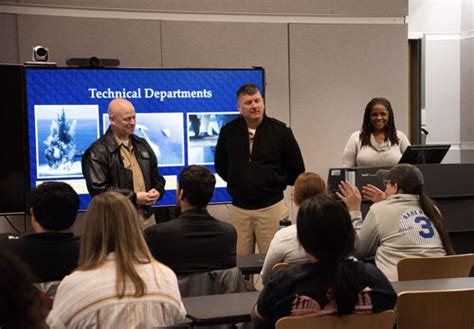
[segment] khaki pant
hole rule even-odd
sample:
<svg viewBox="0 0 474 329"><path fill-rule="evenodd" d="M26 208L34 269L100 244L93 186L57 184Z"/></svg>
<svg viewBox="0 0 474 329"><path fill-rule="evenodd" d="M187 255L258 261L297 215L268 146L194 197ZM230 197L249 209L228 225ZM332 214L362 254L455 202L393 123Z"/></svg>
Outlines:
<svg viewBox="0 0 474 329"><path fill-rule="evenodd" d="M156 221L155 216L153 213L149 218L145 219L144 219L142 214L140 214L140 218L142 229L144 230L149 227L155 224L156 224Z"/></svg>
<svg viewBox="0 0 474 329"><path fill-rule="evenodd" d="M240 255L250 254L255 252L255 239L260 253L266 253L272 240L274 235L279 229L279 221L285 218L287 218L289 213L285 200L281 200L275 204L265 208L254 210L245 209L234 206L231 206L231 221L236 229L238 237L237 242L237 254Z"/></svg>

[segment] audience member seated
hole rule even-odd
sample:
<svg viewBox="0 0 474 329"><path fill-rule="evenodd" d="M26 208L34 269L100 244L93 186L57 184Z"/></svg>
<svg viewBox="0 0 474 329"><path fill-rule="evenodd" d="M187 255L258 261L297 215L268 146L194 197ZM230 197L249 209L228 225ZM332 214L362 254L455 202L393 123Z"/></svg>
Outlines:
<svg viewBox="0 0 474 329"><path fill-rule="evenodd" d="M46 328L45 321L47 310L40 297L40 292L34 287L32 275L27 265L20 261L18 257L11 253L0 249L0 271L1 275L0 286L0 328L37 329Z"/></svg>
<svg viewBox="0 0 474 329"><path fill-rule="evenodd" d="M153 259L144 240L138 213L128 198L121 194L113 192L107 192L94 197L85 215L85 229L82 239L78 269L63 279L58 289L53 307L47 319L48 325L52 328L149 328L174 325L182 321L186 314L180 295L176 275L166 266Z"/></svg>
<svg viewBox="0 0 474 329"><path fill-rule="evenodd" d="M80 243L80 239L68 231L74 223L79 206L79 197L69 184L58 182L46 182L34 188L31 192L29 204L29 211L31 218L31 222L34 233L26 235L18 239L3 240L0 244L0 248L10 250L16 254L29 265L33 273L35 282L42 282L57 281L69 274L77 267Z"/></svg>
<svg viewBox="0 0 474 329"><path fill-rule="evenodd" d="M177 194L177 203L183 213L175 219L165 223L155 224L145 230L145 237L152 254L156 259L172 268L178 274L184 274L236 267L236 232L232 225L218 220L210 215L207 210L207 206L213 195L216 181L214 174L206 167L193 165L184 168L179 175Z"/></svg>
<svg viewBox="0 0 474 329"><path fill-rule="evenodd" d="M408 164L400 164L389 170L378 170L376 175L383 179L386 188L384 193L373 186L369 189L365 188L363 190L368 199L375 201L382 200L372 205L364 221L360 211L361 195L357 188L346 182L341 182L338 195L345 203L351 214L352 222L358 236L354 255L360 259L374 256L377 267L392 281L397 281L397 262L404 257L429 256L442 256L455 253L444 225L442 215L431 199L423 193L424 181L421 171L415 166Z"/></svg>
<svg viewBox="0 0 474 329"><path fill-rule="evenodd" d="M349 213L343 205L326 196L316 196L303 202L299 210L297 218L297 237L307 254L309 263L299 264L278 271L264 288L259 297L253 314L255 319L263 320L257 323L257 327L261 327L263 322L272 327L278 319L284 316L295 315L366 314L380 312L393 308L396 301L396 294L391 285L383 273L372 264L361 262L351 257L354 250L355 232L352 226Z"/></svg>
<svg viewBox="0 0 474 329"><path fill-rule="evenodd" d="M292 225L279 230L275 235L270 244L261 272L262 283L266 284L270 278L273 266L278 263L284 262L289 263L298 263L307 261L305 252L298 242L297 238L296 225ZM294 189L294 202L298 207L304 200L317 195L323 195L327 194L327 189L325 181L316 173L306 172L299 175L295 182Z"/></svg>

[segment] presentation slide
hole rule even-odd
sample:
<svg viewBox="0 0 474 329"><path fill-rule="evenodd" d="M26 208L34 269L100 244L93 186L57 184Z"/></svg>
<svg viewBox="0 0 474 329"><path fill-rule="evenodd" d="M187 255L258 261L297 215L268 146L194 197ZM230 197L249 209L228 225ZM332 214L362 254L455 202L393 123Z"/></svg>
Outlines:
<svg viewBox="0 0 474 329"><path fill-rule="evenodd" d="M87 190L81 167L82 155L91 144L106 132L110 124L107 112L109 102L115 98L126 98L133 103L137 112L135 134L147 140L157 157L159 170L166 180L165 195L156 205L161 206L176 205L175 194L179 172L185 165L198 164L206 166L214 172L214 152L220 130L225 124L239 116L236 104L236 90L245 83L255 83L262 91L264 71L260 69L77 69L69 68L26 68L26 84L30 169L30 182L33 187L45 181L57 180L69 183L81 195L81 210L85 210L91 198ZM212 203L226 203L230 201L225 182L216 175L217 184Z"/></svg>

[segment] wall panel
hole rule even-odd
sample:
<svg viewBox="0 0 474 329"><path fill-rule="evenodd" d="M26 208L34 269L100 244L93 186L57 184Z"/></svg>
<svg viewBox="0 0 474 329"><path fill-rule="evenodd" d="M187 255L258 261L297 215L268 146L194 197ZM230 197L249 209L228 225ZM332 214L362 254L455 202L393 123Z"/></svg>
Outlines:
<svg viewBox="0 0 474 329"><path fill-rule="evenodd" d="M179 22L163 21L162 28L163 67L210 68L236 68L258 66L262 66L266 71L267 87L266 91L267 101L266 105L269 115L274 116L288 123L289 115L288 68L288 45L287 24L241 23L187 22Z"/></svg>
<svg viewBox="0 0 474 329"><path fill-rule="evenodd" d="M58 66L65 66L65 59L73 57L83 57L116 58L120 59L122 67L161 67L160 44L160 21L154 21L88 18L79 18L23 15L18 15L18 26L20 58L21 62L31 60L32 47L39 44L48 47L50 51L50 61L57 62Z"/></svg>
<svg viewBox="0 0 474 329"><path fill-rule="evenodd" d="M397 128L408 133L408 74L407 25L290 25L290 91L292 127L303 151L307 169L315 171L326 177L330 167L340 166L344 147L351 133L360 129L366 104L372 97L381 96L388 98L392 103L395 113Z"/></svg>
<svg viewBox="0 0 474 329"><path fill-rule="evenodd" d="M461 40L461 53L460 92L460 121L461 143L461 162L474 162L474 131L473 127L474 119L474 37L472 37L467 39Z"/></svg>
<svg viewBox="0 0 474 329"><path fill-rule="evenodd" d="M463 1L462 7L461 26L460 64L461 69L460 76L460 101L461 143L461 162L474 162L474 130L471 125L474 121L474 1Z"/></svg>
<svg viewBox="0 0 474 329"><path fill-rule="evenodd" d="M4 14L0 13L0 39L1 43L0 52L0 63L18 63L19 58L18 51L18 44L17 21L17 15L11 14Z"/></svg>
<svg viewBox="0 0 474 329"><path fill-rule="evenodd" d="M427 137L427 144L445 143L453 145L443 161L453 163L460 162L460 62L460 44L459 40L453 40L445 39L440 40L433 38L427 36L425 50L425 115L426 130L430 133Z"/></svg>

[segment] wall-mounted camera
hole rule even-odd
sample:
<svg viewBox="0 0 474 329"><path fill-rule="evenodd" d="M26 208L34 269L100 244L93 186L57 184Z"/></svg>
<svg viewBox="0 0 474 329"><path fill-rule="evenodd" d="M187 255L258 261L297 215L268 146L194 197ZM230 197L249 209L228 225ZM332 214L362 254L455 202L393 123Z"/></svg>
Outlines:
<svg viewBox="0 0 474 329"><path fill-rule="evenodd" d="M100 58L93 56L94 57L86 58L70 58L66 60L66 64L69 66L79 67L98 68L112 67L116 67L120 66L120 60L118 59L104 58Z"/></svg>
<svg viewBox="0 0 474 329"><path fill-rule="evenodd" d="M38 45L33 47L33 58L32 56L33 61L43 62L47 62L48 60L49 49L45 47Z"/></svg>
<svg viewBox="0 0 474 329"><path fill-rule="evenodd" d="M32 61L25 62L25 65L32 66L56 66L56 62L50 62L48 61L49 55L49 48L39 45L37 45L33 47L32 52Z"/></svg>

